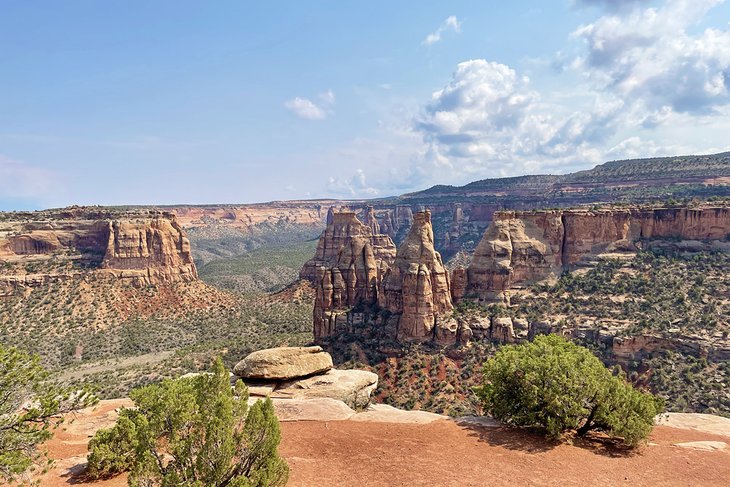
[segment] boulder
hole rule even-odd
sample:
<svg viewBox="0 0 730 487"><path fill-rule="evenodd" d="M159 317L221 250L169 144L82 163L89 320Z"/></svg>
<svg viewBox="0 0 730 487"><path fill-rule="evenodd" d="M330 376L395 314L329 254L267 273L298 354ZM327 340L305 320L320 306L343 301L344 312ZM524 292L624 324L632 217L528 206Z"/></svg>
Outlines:
<svg viewBox="0 0 730 487"><path fill-rule="evenodd" d="M283 382L272 394L273 398L307 399L318 398L330 398L339 400L354 408L364 408L370 403L370 396L377 386L378 380L377 374L371 372L359 370L343 370L331 369L326 374L295 380Z"/></svg>
<svg viewBox="0 0 730 487"><path fill-rule="evenodd" d="M248 379L285 380L326 372L333 367L332 357L319 346L312 347L283 347L261 350L251 353L234 367L234 372L237 376Z"/></svg>

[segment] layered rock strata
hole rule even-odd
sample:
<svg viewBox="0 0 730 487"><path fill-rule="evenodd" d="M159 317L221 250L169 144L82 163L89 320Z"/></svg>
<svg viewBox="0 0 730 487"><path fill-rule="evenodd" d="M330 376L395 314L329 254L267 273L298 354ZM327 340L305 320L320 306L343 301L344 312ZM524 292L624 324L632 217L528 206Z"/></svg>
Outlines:
<svg viewBox="0 0 730 487"><path fill-rule="evenodd" d="M435 330L442 318L453 309L451 295L449 274L444 266L440 254L435 250L430 211L422 211L415 214L409 234L398 249L395 261L383 278L382 289L378 302L379 306L398 317L397 340L430 340L434 338Z"/></svg>
<svg viewBox="0 0 730 487"><path fill-rule="evenodd" d="M394 338L400 340L424 340L454 341L457 332L455 324L447 316L453 308L449 274L435 248L430 211L415 213L409 233L397 250L388 236L372 234L372 228L363 224L350 212L335 213L330 224L321 237L315 258L301 272L307 274L307 267L318 264L315 281L314 331L315 339L320 339L373 320L378 309L388 311L386 323L378 323ZM370 309L370 315L364 312L363 308Z"/></svg>
<svg viewBox="0 0 730 487"><path fill-rule="evenodd" d="M189 239L172 214L154 211L124 212L103 211L95 209L74 208L70 209L17 215L16 220L6 220L4 228L0 232L0 262L6 263L0 279L6 287L31 286L90 272L106 274L139 286L197 280L197 271L191 255Z"/></svg>
<svg viewBox="0 0 730 487"><path fill-rule="evenodd" d="M315 339L336 333L338 320L342 321L348 311L357 304L373 305L378 301L379 283L389 266L395 259L396 247L388 235L372 234L372 228L359 221L353 212L341 212L333 214L331 222L321 236L315 257L306 264L301 272L301 276L306 278L314 273L315 298L314 315L314 331Z"/></svg>
<svg viewBox="0 0 730 487"><path fill-rule="evenodd" d="M554 210L523 212L497 212L476 249L467 273L466 296L491 301L499 301L505 299L505 292L510 288L557 276L565 270L605 254L617 257L635 252L639 247L669 241L673 245L697 248L711 248L724 245L730 234L730 208L720 207L693 208L641 208L586 210Z"/></svg>

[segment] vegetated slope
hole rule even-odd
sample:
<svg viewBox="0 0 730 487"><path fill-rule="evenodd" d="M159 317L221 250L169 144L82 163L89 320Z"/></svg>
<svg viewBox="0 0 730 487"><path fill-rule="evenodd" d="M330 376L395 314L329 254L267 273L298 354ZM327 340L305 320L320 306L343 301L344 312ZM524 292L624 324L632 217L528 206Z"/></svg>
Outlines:
<svg viewBox="0 0 730 487"><path fill-rule="evenodd" d="M63 379L73 384L85 383L97 387L101 398L120 397L138 385L206 368L214 355L222 355L231 365L253 350L280 345L301 345L311 341L312 292L305 286L272 294L245 295L220 291L199 281L172 285L137 288L109 279L87 277L63 281L46 283L23 294L8 295L0 300L0 341L40 354L44 363Z"/></svg>
<svg viewBox="0 0 730 487"><path fill-rule="evenodd" d="M583 343L591 348L608 363L621 362L630 372L630 379L651 389L666 398L670 410L684 412L705 412L730 416L730 361L714 358L711 352L690 353L681 345L682 341L711 344L716 341L727 339L730 332L730 255L724 252L687 254L657 250L641 252L631 262L607 261L588 271L565 274L555 284L537 286L523 296L521 304L509 313L557 323L557 328L567 330L578 328L595 331L593 335L609 329L623 337L644 336L660 337L667 340L665 345L654 350L612 350L586 332Z"/></svg>
<svg viewBox="0 0 730 487"><path fill-rule="evenodd" d="M297 224L280 221L276 223L264 222L244 228L236 227L215 222L210 224L194 226L187 229L188 236L191 242L191 248L196 264L200 267L215 260L244 255L257 249L266 248L284 248L314 240L318 237L324 227L324 223L320 225L310 224Z"/></svg>
<svg viewBox="0 0 730 487"><path fill-rule="evenodd" d="M267 292L277 292L294 281L298 278L300 268L312 255L316 247L316 241L312 240L300 242L294 241L290 243L284 243L277 245L266 245L249 251L245 251L241 254L218 258L198 267L200 279L218 288L246 293Z"/></svg>
<svg viewBox="0 0 730 487"><path fill-rule="evenodd" d="M574 336L579 343L590 348L610 367L620 362L627 370L629 379L640 387L645 387L667 399L669 411L702 412L730 416L730 361L705 357L688 349L695 343L709 343L726 338L730 332L730 255L721 252L685 254L657 250L640 252L631 262L605 261L592 270L582 269L564 274L556 283L537 285L525 290L518 298L520 304L511 308L463 301L455 307L455 319L470 322L486 316L526 318L531 322L550 322L552 332ZM376 395L383 402L407 409L416 408L453 415L479 412L479 407L470 388L481 381L480 366L496 349L494 344L474 340L468 346L457 348L439 347L433 344L403 345L387 338L377 324L352 325L348 331L322 340L337 362L352 367L365 367L377 372L381 379ZM646 336L667 340L653 349L633 348L630 338ZM625 350L615 350L601 340L602 336L627 337Z"/></svg>

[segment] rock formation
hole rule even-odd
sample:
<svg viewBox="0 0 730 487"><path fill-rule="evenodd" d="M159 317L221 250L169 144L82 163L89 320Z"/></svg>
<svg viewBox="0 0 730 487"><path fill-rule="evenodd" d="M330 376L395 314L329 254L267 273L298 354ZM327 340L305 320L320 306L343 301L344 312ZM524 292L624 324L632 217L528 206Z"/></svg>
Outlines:
<svg viewBox="0 0 730 487"><path fill-rule="evenodd" d="M312 347L281 347L256 351L248 355L234 367L234 373L239 376L248 379L284 380L312 375L326 372L334 366L330 355L317 346Z"/></svg>
<svg viewBox="0 0 730 487"><path fill-rule="evenodd" d="M505 297L505 290L558 275L565 269L604 254L618 255L635 252L641 245L657 245L664 241L690 241L692 247L702 248L723 245L730 232L730 208L720 207L693 208L641 208L585 210L553 210L522 212L495 212L493 223L488 227L476 249L467 273L466 295L490 301L502 301Z"/></svg>
<svg viewBox="0 0 730 487"><path fill-rule="evenodd" d="M339 370L332 368L332 358L330 354L316 347L281 347L256 351L248 355L234 367L234 374L243 380L252 396L267 396L277 399L305 400L323 398L328 398L341 401L353 408L365 408L370 402L370 397L378 383L378 374L361 370Z"/></svg>
<svg viewBox="0 0 730 487"><path fill-rule="evenodd" d="M336 330L338 317L345 317L347 311L357 304L373 305L378 301L378 285L382 276L395 257L396 249L391 239L387 235L373 234L372 229L359 221L353 212L333 213L331 224L327 226L320 239L315 257L306 263L300 274L305 279L313 275L315 289L314 326L315 339L333 334Z"/></svg>
<svg viewBox="0 0 730 487"><path fill-rule="evenodd" d="M372 235L372 227L362 224L352 212L335 213L319 242L316 256L305 265L300 275L307 276L316 268L315 286L314 327L314 339L320 339L372 319L378 309L389 311L390 320L381 324L394 332L388 334L399 340L437 340L443 342L454 342L457 333L456 324L446 316L453 309L449 275L439 254L435 249L430 211L416 213L408 235L397 250L388 235ZM371 313L366 317L362 307L370 309Z"/></svg>
<svg viewBox="0 0 730 487"><path fill-rule="evenodd" d="M130 280L137 284L152 284L164 282L190 281L197 279L197 273L190 250L189 240L173 217L156 217L148 220L134 221L115 220L109 223L107 247L100 267L112 273L121 279Z"/></svg>
<svg viewBox="0 0 730 487"><path fill-rule="evenodd" d="M59 280L76 274L91 272L110 275L138 286L174 282L185 282L197 279L197 272L190 251L190 242L172 214L155 211L136 211L127 212L76 207L68 209L22 214L12 214L16 219L6 218L5 227L0 233L0 261L9 264L5 272L0 273L0 280L9 286L31 286L51 280ZM58 264L64 262L83 264L59 271ZM25 263L35 262L40 271L28 273Z"/></svg>
<svg viewBox="0 0 730 487"><path fill-rule="evenodd" d="M382 289L378 301L380 307L394 314L398 318L397 335L398 340L430 340L434 338L435 329L444 315L453 309L448 273L443 264L440 254L435 251L430 211L422 211L415 215L409 234L399 248L394 262L383 278Z"/></svg>

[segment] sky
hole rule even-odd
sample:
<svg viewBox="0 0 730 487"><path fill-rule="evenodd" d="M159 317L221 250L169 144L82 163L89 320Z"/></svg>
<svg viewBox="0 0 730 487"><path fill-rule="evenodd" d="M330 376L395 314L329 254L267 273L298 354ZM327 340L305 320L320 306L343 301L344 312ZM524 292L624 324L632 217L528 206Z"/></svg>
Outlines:
<svg viewBox="0 0 730 487"><path fill-rule="evenodd" d="M721 0L383 1L168 1L0 0L0 211L79 205L247 203L286 199L385 197L442 184L458 185L485 178L544 173L567 173L614 159L730 151L730 2Z"/></svg>

